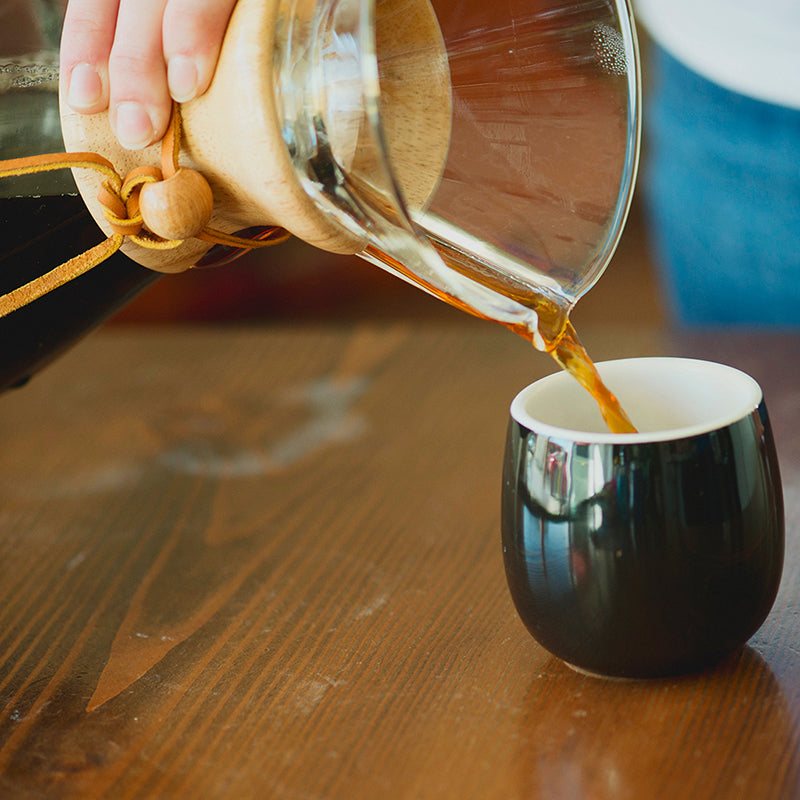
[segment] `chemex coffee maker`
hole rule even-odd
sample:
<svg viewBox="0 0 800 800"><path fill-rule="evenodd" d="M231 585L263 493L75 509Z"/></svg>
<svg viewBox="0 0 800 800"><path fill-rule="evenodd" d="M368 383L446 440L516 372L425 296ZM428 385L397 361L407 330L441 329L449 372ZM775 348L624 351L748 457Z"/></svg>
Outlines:
<svg viewBox="0 0 800 800"><path fill-rule="evenodd" d="M45 153L95 154L119 176L115 193L129 176L151 171L132 207L126 194L116 216L108 210L108 173L81 165L71 171L58 166L0 179L0 219L5 243L0 251L0 293L15 295L0 322L4 344L0 368L0 389L19 383L163 272L176 272L217 259L226 235L241 235L255 242L263 232L284 231L326 251L358 255L460 308L499 322L531 339L541 349L563 326L573 305L598 279L613 254L628 212L638 160L640 128L640 83L635 32L628 0L512 0L500 5L478 0L239 0L232 13L213 83L206 94L177 108L170 141L139 151L125 151L114 139L106 114L83 116L58 103L57 49L58 19L42 19L42 3L17 3L41 40L24 51L19 34L0 40L0 160L18 159ZM42 283L42 275L104 238L114 239L122 251L68 279ZM127 235L117 222L127 214L138 219L137 235Z"/></svg>

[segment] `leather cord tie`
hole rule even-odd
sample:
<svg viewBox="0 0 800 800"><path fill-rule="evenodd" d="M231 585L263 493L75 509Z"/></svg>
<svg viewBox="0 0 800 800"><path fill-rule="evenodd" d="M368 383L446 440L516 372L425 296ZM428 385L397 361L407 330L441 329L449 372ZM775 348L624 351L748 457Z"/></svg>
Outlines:
<svg viewBox="0 0 800 800"><path fill-rule="evenodd" d="M92 169L106 176L97 197L112 232L105 241L76 256L26 284L0 297L0 319L90 270L110 257L121 247L126 237L141 247L157 250L177 248L187 239L196 238L209 243L246 250L278 244L290 238L290 233L279 227L269 228L255 240L223 233L207 226L214 208L211 187L199 172L179 166L181 139L181 119L179 106L175 103L168 130L161 143L161 167L140 167L121 177L109 160L97 154L88 152L46 154L0 161L0 178L45 172L68 168Z"/></svg>

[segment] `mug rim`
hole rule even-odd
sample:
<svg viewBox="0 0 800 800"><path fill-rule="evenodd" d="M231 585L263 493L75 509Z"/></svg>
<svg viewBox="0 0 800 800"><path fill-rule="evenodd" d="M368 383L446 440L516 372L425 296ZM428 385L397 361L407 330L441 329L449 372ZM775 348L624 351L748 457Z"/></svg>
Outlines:
<svg viewBox="0 0 800 800"><path fill-rule="evenodd" d="M689 438L725 428L742 420L758 410L763 402L763 391L756 380L738 368L716 362L701 359L667 356L646 356L602 361L595 364L605 381L612 382L614 373L646 362L651 365L676 367L688 374L693 370L702 370L704 374L739 381L743 389L743 399L725 413L721 413L702 422L634 433L613 433L607 430L597 431L559 425L541 420L528 411L527 404L531 398L553 384L570 382L593 403L586 390L579 386L573 377L564 371L555 372L524 387L514 398L509 409L511 418L528 431L542 435L590 444L640 444L673 441Z"/></svg>

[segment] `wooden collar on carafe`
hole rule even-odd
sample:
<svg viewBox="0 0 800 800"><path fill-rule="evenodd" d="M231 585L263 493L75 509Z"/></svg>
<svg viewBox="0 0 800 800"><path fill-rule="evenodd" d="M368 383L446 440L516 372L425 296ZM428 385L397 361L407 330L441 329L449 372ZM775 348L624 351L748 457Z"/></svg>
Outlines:
<svg viewBox="0 0 800 800"><path fill-rule="evenodd" d="M32 174L68 168L93 169L105 176L97 197L112 233L103 242L61 264L38 278L0 297L0 318L7 315L97 266L119 250L126 238L142 247L155 250L173 249L188 239L195 238L213 244L245 250L273 245L285 241L291 235L281 227L268 227L256 240L223 233L208 226L214 203L212 191L206 179L197 171L179 166L182 133L180 107L174 103L169 127L161 143L161 166L138 167L122 177L108 160L96 153L88 152L46 154L0 161L0 178Z"/></svg>

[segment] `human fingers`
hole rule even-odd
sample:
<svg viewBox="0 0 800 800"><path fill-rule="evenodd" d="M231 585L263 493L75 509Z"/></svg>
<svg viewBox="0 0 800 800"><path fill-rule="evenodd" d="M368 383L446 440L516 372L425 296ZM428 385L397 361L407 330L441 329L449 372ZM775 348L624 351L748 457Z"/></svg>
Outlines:
<svg viewBox="0 0 800 800"><path fill-rule="evenodd" d="M133 150L140 149L160 139L165 133L170 117L171 101L167 87L166 70L162 47L162 21L167 0L120 0L115 35L109 59L109 116L112 128L123 147Z"/></svg>
<svg viewBox="0 0 800 800"><path fill-rule="evenodd" d="M227 24L236 0L168 0L163 19L163 52L167 64L168 86L172 98L179 102L185 102L205 92L211 82Z"/></svg>
<svg viewBox="0 0 800 800"><path fill-rule="evenodd" d="M97 113L108 107L108 61L115 34L119 0L71 0L67 6L62 31L60 55L60 75L66 86L66 97L68 105L75 111L81 113Z"/></svg>

